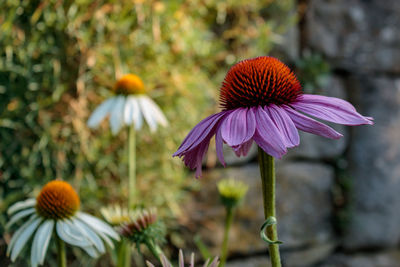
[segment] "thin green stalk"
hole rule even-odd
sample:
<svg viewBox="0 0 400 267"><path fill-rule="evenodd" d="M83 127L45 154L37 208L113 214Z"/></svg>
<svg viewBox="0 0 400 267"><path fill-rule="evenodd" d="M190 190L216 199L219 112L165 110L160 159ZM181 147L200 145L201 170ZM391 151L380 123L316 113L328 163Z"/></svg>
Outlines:
<svg viewBox="0 0 400 267"><path fill-rule="evenodd" d="M270 217L276 217L275 204L275 190L276 184L275 169L274 158L266 153L260 148L258 148L258 155L260 170L262 184L263 202L265 218L266 219ZM281 262L278 244L269 244L269 251L272 267L281 267ZM270 240L274 241L278 240L277 230L276 223L267 227L267 235Z"/></svg>
<svg viewBox="0 0 400 267"><path fill-rule="evenodd" d="M161 264L161 257L160 259L161 253L161 249L153 242L149 240L146 240L145 243L147 247L150 251L157 259Z"/></svg>
<svg viewBox="0 0 400 267"><path fill-rule="evenodd" d="M120 244L118 251L117 267L130 267L131 265L131 253L130 242L127 240L123 239Z"/></svg>
<svg viewBox="0 0 400 267"><path fill-rule="evenodd" d="M226 214L225 223L224 236L222 246L220 266L221 267L225 266L226 261L228 252L228 245L229 233L233 220L234 215L233 208L234 207L226 207Z"/></svg>
<svg viewBox="0 0 400 267"><path fill-rule="evenodd" d="M66 267L67 265L66 257L66 253L65 244L63 240L56 234L57 250L58 262L58 266L61 267Z"/></svg>
<svg viewBox="0 0 400 267"><path fill-rule="evenodd" d="M129 169L129 189L128 202L129 208L133 208L135 203L136 191L136 150L135 129L133 123L129 128L129 136L128 145L129 153L128 151Z"/></svg>

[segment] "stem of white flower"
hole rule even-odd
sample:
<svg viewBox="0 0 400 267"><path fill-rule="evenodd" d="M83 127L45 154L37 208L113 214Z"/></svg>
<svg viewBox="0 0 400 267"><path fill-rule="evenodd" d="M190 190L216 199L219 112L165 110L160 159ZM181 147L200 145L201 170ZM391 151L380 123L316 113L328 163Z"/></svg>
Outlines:
<svg viewBox="0 0 400 267"><path fill-rule="evenodd" d="M276 214L275 209L275 188L276 184L275 169L274 158L266 153L259 147L258 150L258 155L262 186L263 200L265 219L267 219L271 217L275 218ZM279 248L278 244L275 242L269 242L269 251L271 263L272 267L281 267L281 262ZM278 240L277 228L275 223L267 226L267 236L270 240L274 241Z"/></svg>
<svg viewBox="0 0 400 267"><path fill-rule="evenodd" d="M65 244L63 240L56 234L57 249L58 265L60 267L66 267L67 265L66 257L66 253Z"/></svg>
<svg viewBox="0 0 400 267"><path fill-rule="evenodd" d="M129 170L129 183L128 208L130 209L134 207L136 194L136 150L135 129L133 123L129 128L128 152Z"/></svg>

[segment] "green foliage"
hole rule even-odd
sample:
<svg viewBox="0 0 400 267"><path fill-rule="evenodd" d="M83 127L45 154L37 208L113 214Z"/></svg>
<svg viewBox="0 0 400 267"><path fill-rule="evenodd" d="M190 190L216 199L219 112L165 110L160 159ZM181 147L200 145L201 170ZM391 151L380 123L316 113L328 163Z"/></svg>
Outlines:
<svg viewBox="0 0 400 267"><path fill-rule="evenodd" d="M308 93L319 93L319 89L326 85L327 79L330 74L330 67L329 65L320 54L311 53L310 51L306 51L302 57L296 61L297 74L299 78L305 92Z"/></svg>
<svg viewBox="0 0 400 267"><path fill-rule="evenodd" d="M292 19L293 0L267 1L248 0L232 1L205 0L183 1L145 1L141 0L101 1L82 0L74 1L4 0L0 5L0 83L0 198L1 226L6 220L5 211L9 204L37 193L42 185L54 178L62 178L73 184L80 194L83 209L98 212L101 203L125 202L127 198L127 131L123 130L116 138L111 135L106 121L98 131L90 131L86 126L87 118L97 105L111 94L110 89L117 77L129 72L137 74L142 78L152 97L162 108L170 122L170 126L151 135L147 128L138 133L137 163L139 187L142 193L143 203L159 207L161 215L177 216L181 214L179 203L191 179L185 180L186 172L180 160L170 158L188 131L205 116L217 110L218 89L229 66L240 59L268 54L277 36L284 32Z"/></svg>

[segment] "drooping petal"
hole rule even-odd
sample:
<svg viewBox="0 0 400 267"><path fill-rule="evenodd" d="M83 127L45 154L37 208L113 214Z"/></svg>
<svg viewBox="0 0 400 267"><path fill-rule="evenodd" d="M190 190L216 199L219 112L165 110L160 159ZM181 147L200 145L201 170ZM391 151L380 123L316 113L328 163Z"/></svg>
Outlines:
<svg viewBox="0 0 400 267"><path fill-rule="evenodd" d="M35 234L31 250L31 264L35 267L40 264L43 264L47 250L52 234L52 233L54 226L54 220L46 220L38 229Z"/></svg>
<svg viewBox="0 0 400 267"><path fill-rule="evenodd" d="M132 109L132 119L136 130L140 130L143 124L143 117L138 100L138 99L132 96L128 97L128 98L131 103Z"/></svg>
<svg viewBox="0 0 400 267"><path fill-rule="evenodd" d="M84 223L79 220L75 219L77 218L72 218L71 220L72 224L76 227L76 229L80 231L82 235L86 236L86 237L96 248L100 253L104 253L105 252L105 248L103 243L97 234L89 227Z"/></svg>
<svg viewBox="0 0 400 267"><path fill-rule="evenodd" d="M135 102L135 98L132 96L128 96L126 99L124 110L124 123L127 125L131 125L133 121L133 117L134 111L133 112L134 106L133 102Z"/></svg>
<svg viewBox="0 0 400 267"><path fill-rule="evenodd" d="M300 141L300 139L297 128L291 119L288 115L283 108L279 107L274 104L265 107L264 110L269 112L270 115L272 120L275 124L280 132L286 147L294 147L299 145Z"/></svg>
<svg viewBox="0 0 400 267"><path fill-rule="evenodd" d="M338 139L342 137L343 135L326 125L313 119L302 114L294 110L291 107L285 106L283 107L289 116L292 120L296 127L300 130L314 134L324 137L334 139Z"/></svg>
<svg viewBox="0 0 400 267"><path fill-rule="evenodd" d="M157 123L158 123L164 127L168 125L168 121L159 107L153 100L146 96L143 97L144 102L148 102L147 103L150 109L152 109L152 114Z"/></svg>
<svg viewBox="0 0 400 267"><path fill-rule="evenodd" d="M91 226L92 229L99 233L102 233L109 236L118 241L120 240L120 238L117 232L111 227L107 224L95 217L86 213L81 212L77 212L77 217L82 220L86 223Z"/></svg>
<svg viewBox="0 0 400 267"><path fill-rule="evenodd" d="M212 115L203 120L191 130L188 135L182 143L178 150L172 155L182 157L185 165L192 169L196 169L196 178L201 177L201 172L202 160L208 148L210 140L214 134L218 133L223 118L231 112L229 111L222 111L222 112Z"/></svg>
<svg viewBox="0 0 400 267"><path fill-rule="evenodd" d="M225 167L226 165L224 158L223 151L223 141L222 137L221 128L219 128L216 133L215 140L216 146L216 150L217 156L221 164Z"/></svg>
<svg viewBox="0 0 400 267"><path fill-rule="evenodd" d="M97 258L99 255L98 251L96 250L94 246L87 246L85 247L81 247L87 254L93 258Z"/></svg>
<svg viewBox="0 0 400 267"><path fill-rule="evenodd" d="M232 147L233 148L235 153L238 157L242 156L246 156L250 150L253 143L253 141L252 139L238 146Z"/></svg>
<svg viewBox="0 0 400 267"><path fill-rule="evenodd" d="M256 128L256 132L253 139L265 152L272 156L277 158L281 158L287 151L286 147L283 140L280 132L274 123L271 119L269 114L265 112L265 110L261 107L257 107L249 109L254 112L257 123Z"/></svg>
<svg viewBox="0 0 400 267"><path fill-rule="evenodd" d="M116 100L115 96L106 100L99 105L93 112L89 118L87 124L89 128L97 128L100 123L111 111L114 106L114 103Z"/></svg>
<svg viewBox="0 0 400 267"><path fill-rule="evenodd" d="M231 147L238 146L250 140L253 136L255 132L256 124L254 113L250 109L246 108L239 108L232 111L224 120L221 124L222 137L225 142Z"/></svg>
<svg viewBox="0 0 400 267"><path fill-rule="evenodd" d="M8 228L16 222L21 219L34 213L35 212L35 208L28 208L30 209L23 210L19 212L14 215L13 216L6 225L5 227L6 229Z"/></svg>
<svg viewBox="0 0 400 267"><path fill-rule="evenodd" d="M33 214L29 219L29 220L22 225L13 235L8 246L7 251L7 256L9 256L14 247L15 244L19 239L21 235L29 225L30 225L38 220L40 221L37 223L40 223L41 219L35 214Z"/></svg>
<svg viewBox="0 0 400 267"><path fill-rule="evenodd" d="M153 112L152 114L153 110L149 105L146 96L142 96L138 98L139 106L140 104L140 109L146 121L149 126L151 132L154 132L157 128L157 122L155 118Z"/></svg>
<svg viewBox="0 0 400 267"><path fill-rule="evenodd" d="M11 259L13 262L22 250L25 245L32 236L32 235L42 221L42 219L40 218L36 218L38 219L32 221L29 225L26 225L23 230L19 235L17 239L16 240L11 252Z"/></svg>
<svg viewBox="0 0 400 267"><path fill-rule="evenodd" d="M116 135L124 124L124 118L123 120L124 114L125 104L126 98L123 96L117 96L116 99L113 104L112 111L111 109L110 122L111 130L113 135Z"/></svg>
<svg viewBox="0 0 400 267"><path fill-rule="evenodd" d="M36 199L32 198L26 200L25 201L21 201L14 204L7 210L7 214L10 215L11 215L17 211L35 206L36 202Z"/></svg>
<svg viewBox="0 0 400 267"><path fill-rule="evenodd" d="M85 237L87 236L82 235L79 230L75 228L73 224L68 220L58 220L56 226L56 230L57 234L62 240L71 245L81 247L85 247L90 246L93 244Z"/></svg>
<svg viewBox="0 0 400 267"><path fill-rule="evenodd" d="M212 115L204 119L191 130L188 135L187 135L178 149L172 156L179 156L183 153L199 145L210 133L218 123L225 115L230 113L226 111L225 111Z"/></svg>
<svg viewBox="0 0 400 267"><path fill-rule="evenodd" d="M210 138L209 138L202 143L192 150L185 152L185 154L183 158L184 163L191 169L196 169L195 177L197 178L201 177L202 173L202 160L204 157L208 149L209 145Z"/></svg>
<svg viewBox="0 0 400 267"><path fill-rule="evenodd" d="M291 103L291 106L300 111L320 119L340 124L349 125L356 125L373 124L369 117L365 117L358 113L352 105L348 102L344 100L333 97L303 94L297 98L296 102Z"/></svg>

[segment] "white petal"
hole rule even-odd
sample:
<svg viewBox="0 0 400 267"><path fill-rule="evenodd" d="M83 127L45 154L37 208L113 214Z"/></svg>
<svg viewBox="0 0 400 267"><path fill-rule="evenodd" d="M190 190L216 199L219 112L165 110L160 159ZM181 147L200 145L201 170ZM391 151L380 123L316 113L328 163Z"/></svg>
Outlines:
<svg viewBox="0 0 400 267"><path fill-rule="evenodd" d="M140 105L140 109L143 115L149 126L151 132L154 132L157 128L157 123L154 117L153 116L152 111L153 111L146 100L147 100L147 97L143 96L137 99Z"/></svg>
<svg viewBox="0 0 400 267"><path fill-rule="evenodd" d="M114 244L112 240L103 232L99 231L91 226L93 231L97 233L95 234L98 234L101 238L102 239L107 243L109 247L113 249L114 248ZM85 223L86 223L88 222L82 221Z"/></svg>
<svg viewBox="0 0 400 267"><path fill-rule="evenodd" d="M52 233L54 226L54 220L46 220L38 229L36 232L32 245L31 252L31 262L32 266L36 266L39 264L43 264L47 250L52 234Z"/></svg>
<svg viewBox="0 0 400 267"><path fill-rule="evenodd" d="M125 103L126 98L123 96L117 96L114 104L113 105L111 112L110 121L111 130L113 135L116 135L124 123L123 119Z"/></svg>
<svg viewBox="0 0 400 267"><path fill-rule="evenodd" d="M74 219L71 220L74 225L80 229L81 233L85 235L92 243L97 249L100 253L104 253L105 251L105 247L102 241L99 237L88 225L77 219L72 218Z"/></svg>
<svg viewBox="0 0 400 267"><path fill-rule="evenodd" d="M92 245L90 241L77 229L74 226L69 220L65 220L61 221L57 221L56 228L57 234L62 240L71 245L81 247L90 246Z"/></svg>
<svg viewBox="0 0 400 267"><path fill-rule="evenodd" d="M161 125L165 127L168 125L168 122L166 118L161 110L157 104L151 99L147 97L145 101L147 101L148 105L152 110L153 117L154 117L157 122Z"/></svg>
<svg viewBox="0 0 400 267"><path fill-rule="evenodd" d="M136 130L140 130L143 124L143 117L141 112L138 98L131 96L130 99L130 101L132 105L132 110L133 112L132 117L134 125Z"/></svg>
<svg viewBox="0 0 400 267"><path fill-rule="evenodd" d="M133 106L132 101L131 101L133 97L132 96L128 96L126 99L126 101L124 111L124 121L126 125L130 125L132 123L133 119Z"/></svg>
<svg viewBox="0 0 400 267"><path fill-rule="evenodd" d="M36 199L32 198L30 199L26 199L28 200L18 202L12 205L7 211L8 215L10 215L22 209L28 208L29 207L33 207L36 203Z"/></svg>
<svg viewBox="0 0 400 267"><path fill-rule="evenodd" d="M7 252L7 256L9 256L12 249L15 243L19 238L19 237L21 234L33 221L38 219L38 216L35 214L33 214L27 222L26 222L14 233L8 246Z"/></svg>
<svg viewBox="0 0 400 267"><path fill-rule="evenodd" d="M113 98L110 98L101 103L93 112L87 122L88 127L93 128L97 128L100 123L110 112L111 111L115 101L116 101L116 97L111 97Z"/></svg>
<svg viewBox="0 0 400 267"><path fill-rule="evenodd" d="M97 258L99 255L97 251L94 247L95 246L88 246L86 247L81 247L88 255L94 258Z"/></svg>
<svg viewBox="0 0 400 267"><path fill-rule="evenodd" d="M148 261L146 261L146 263L147 267L155 267L153 264Z"/></svg>
<svg viewBox="0 0 400 267"><path fill-rule="evenodd" d="M20 253L27 242L29 240L39 224L43 221L40 217L36 219L31 222L30 221L26 228L21 232L17 240L16 240L11 252L11 260L14 261L19 254Z"/></svg>
<svg viewBox="0 0 400 267"><path fill-rule="evenodd" d="M78 212L76 216L85 222L89 225L97 232L101 232L109 236L118 241L120 240L120 238L118 234L114 229L104 222L97 218L93 216L86 213L80 212Z"/></svg>
<svg viewBox="0 0 400 267"><path fill-rule="evenodd" d="M7 229L8 228L16 222L21 219L25 217L34 213L35 212L35 208L28 208L30 209L23 210L17 213L11 217L10 221L6 224L5 228Z"/></svg>

